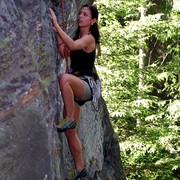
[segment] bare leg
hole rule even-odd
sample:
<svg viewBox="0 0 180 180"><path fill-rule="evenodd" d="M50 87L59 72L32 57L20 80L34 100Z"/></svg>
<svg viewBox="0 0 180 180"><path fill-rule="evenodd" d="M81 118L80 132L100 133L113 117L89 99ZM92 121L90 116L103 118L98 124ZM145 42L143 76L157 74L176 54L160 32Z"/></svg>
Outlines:
<svg viewBox="0 0 180 180"><path fill-rule="evenodd" d="M66 116L72 120L76 120L77 123L79 120L80 112L80 108L79 106L74 104L74 97L76 97L80 100L83 94L84 88L83 82L78 78L72 75L68 74L62 74L58 77L60 88L61 90L64 103ZM73 129L69 129L65 132L68 141L69 147L73 157L75 165L75 167L77 171L81 171L84 167L83 159L82 158L82 148L81 143L77 134L77 128Z"/></svg>
<svg viewBox="0 0 180 180"><path fill-rule="evenodd" d="M59 85L61 90L64 103L65 108L66 116L72 120L74 119L74 112L73 114L74 106L74 97L78 97L76 98L81 99L84 89L83 82L78 78L70 74L62 74L58 77Z"/></svg>
<svg viewBox="0 0 180 180"><path fill-rule="evenodd" d="M71 152L74 160L76 170L79 171L81 171L84 167L84 165L82 157L82 148L81 143L77 134L77 128L73 129L70 129L66 131L66 135L68 140L68 142L70 149ZM80 109L78 105L75 105L74 112L74 117L77 123L79 121Z"/></svg>

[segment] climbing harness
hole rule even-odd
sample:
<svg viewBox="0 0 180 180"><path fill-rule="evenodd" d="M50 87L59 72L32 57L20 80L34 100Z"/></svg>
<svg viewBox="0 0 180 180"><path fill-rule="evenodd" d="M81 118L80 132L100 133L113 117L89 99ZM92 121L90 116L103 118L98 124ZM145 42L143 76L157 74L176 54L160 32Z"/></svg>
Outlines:
<svg viewBox="0 0 180 180"><path fill-rule="evenodd" d="M65 15L64 10L64 0L60 0L61 13L62 21L62 28L64 32L66 31L65 20L64 13ZM69 49L65 46L64 52L66 63L66 73L68 73L68 70L69 66L68 68L69 64L68 61L69 53Z"/></svg>

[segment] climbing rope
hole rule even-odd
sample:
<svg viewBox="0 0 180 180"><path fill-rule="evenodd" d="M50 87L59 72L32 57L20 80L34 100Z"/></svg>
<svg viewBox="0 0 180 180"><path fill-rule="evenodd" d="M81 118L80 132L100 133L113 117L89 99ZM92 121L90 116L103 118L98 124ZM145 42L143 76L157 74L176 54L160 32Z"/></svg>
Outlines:
<svg viewBox="0 0 180 180"><path fill-rule="evenodd" d="M65 33L66 31L65 20L64 13L65 15L64 10L64 0L60 0L61 11L62 21L62 28ZM68 46L65 46L64 53L66 61L66 73L68 73L68 67L69 69L68 65L69 66L68 64L69 50L67 47Z"/></svg>

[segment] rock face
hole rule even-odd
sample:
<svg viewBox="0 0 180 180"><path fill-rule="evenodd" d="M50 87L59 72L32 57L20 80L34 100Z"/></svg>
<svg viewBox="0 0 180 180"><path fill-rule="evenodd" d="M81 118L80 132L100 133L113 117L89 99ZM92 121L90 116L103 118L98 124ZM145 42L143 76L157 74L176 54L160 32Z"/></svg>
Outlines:
<svg viewBox="0 0 180 180"><path fill-rule="evenodd" d="M5 180L41 180L64 179L73 166L73 161L68 146L65 135L57 133L55 126L59 119L62 119L63 103L57 82L57 74L65 72L65 61L58 57L55 36L51 26L48 8L52 7L56 12L60 21L61 17L61 10L58 1L40 0L13 0L9 1L5 0L1 0L0 3L0 68L0 179ZM119 145L115 134L109 121L108 112L102 96L98 102L88 102L82 108L80 121L78 125L78 133L82 143L84 161L88 171L88 175L87 179L118 180L125 180L125 175L121 163ZM77 13L81 5L85 3L93 3L87 0L65 0L65 20L67 33L72 36L76 28Z"/></svg>

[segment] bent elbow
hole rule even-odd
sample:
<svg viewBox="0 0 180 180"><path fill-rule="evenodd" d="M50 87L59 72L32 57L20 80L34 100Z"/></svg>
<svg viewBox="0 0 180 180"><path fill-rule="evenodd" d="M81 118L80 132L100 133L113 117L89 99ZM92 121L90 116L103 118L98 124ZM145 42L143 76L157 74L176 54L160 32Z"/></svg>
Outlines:
<svg viewBox="0 0 180 180"><path fill-rule="evenodd" d="M74 44L72 43L73 44L68 44L67 46L69 50L76 50L76 48Z"/></svg>
<svg viewBox="0 0 180 180"><path fill-rule="evenodd" d="M70 51L71 49L71 51L76 49L73 47L75 46L70 46L68 47Z"/></svg>

